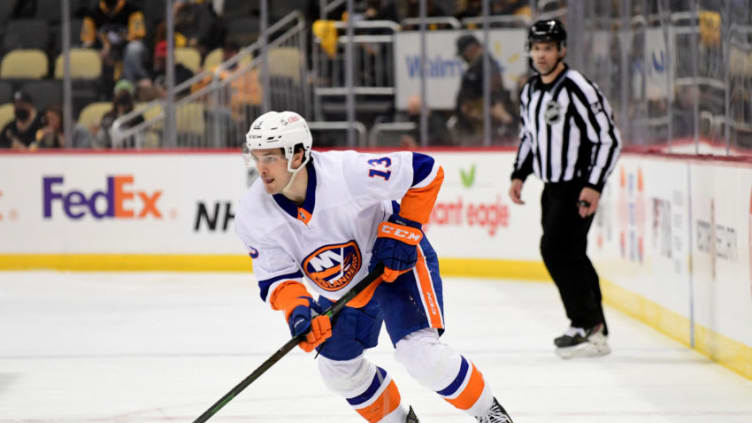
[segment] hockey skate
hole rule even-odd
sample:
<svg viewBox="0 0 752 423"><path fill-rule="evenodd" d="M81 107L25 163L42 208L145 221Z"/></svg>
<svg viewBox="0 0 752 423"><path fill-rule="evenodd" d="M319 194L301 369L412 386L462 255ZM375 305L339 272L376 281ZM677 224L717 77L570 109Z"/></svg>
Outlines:
<svg viewBox="0 0 752 423"><path fill-rule="evenodd" d="M571 327L561 336L556 338L554 342L557 348L555 354L564 359L568 359L578 357L593 357L606 355L611 352L607 342L607 337L604 333L604 324L600 323L591 328L587 329Z"/></svg>
<svg viewBox="0 0 752 423"><path fill-rule="evenodd" d="M419 421L414 411L410 405L409 409L405 422L406 423L419 423Z"/></svg>
<svg viewBox="0 0 752 423"><path fill-rule="evenodd" d="M504 408L500 405L496 398L493 398L493 402L491 407L487 415L480 417L476 417L477 423L513 423L512 419L507 413Z"/></svg>

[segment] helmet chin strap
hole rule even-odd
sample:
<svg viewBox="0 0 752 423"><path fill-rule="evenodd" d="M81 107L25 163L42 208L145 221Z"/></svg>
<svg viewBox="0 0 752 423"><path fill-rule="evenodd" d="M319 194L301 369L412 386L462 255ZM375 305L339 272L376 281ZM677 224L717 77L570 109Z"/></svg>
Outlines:
<svg viewBox="0 0 752 423"><path fill-rule="evenodd" d="M289 194L289 191L292 185L295 178L301 170L305 168L308 161L306 160L297 168L294 170L289 173L291 173L291 177L287 184L282 188L281 193L285 195Z"/></svg>

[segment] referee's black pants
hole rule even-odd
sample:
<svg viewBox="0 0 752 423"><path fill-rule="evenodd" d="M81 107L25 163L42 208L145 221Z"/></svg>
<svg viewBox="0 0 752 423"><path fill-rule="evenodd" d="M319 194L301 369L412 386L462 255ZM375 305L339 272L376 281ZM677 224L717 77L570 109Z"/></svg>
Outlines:
<svg viewBox="0 0 752 423"><path fill-rule="evenodd" d="M586 253L587 243L587 234L592 223L594 214L584 219L579 215L577 203L581 191L584 185L581 180L556 183L545 183L542 195L542 220L543 234L540 245L543 260L548 271L559 291L567 315L573 327L589 328L599 323L606 323L602 305L602 297L598 276ZM605 334L609 333L605 327Z"/></svg>

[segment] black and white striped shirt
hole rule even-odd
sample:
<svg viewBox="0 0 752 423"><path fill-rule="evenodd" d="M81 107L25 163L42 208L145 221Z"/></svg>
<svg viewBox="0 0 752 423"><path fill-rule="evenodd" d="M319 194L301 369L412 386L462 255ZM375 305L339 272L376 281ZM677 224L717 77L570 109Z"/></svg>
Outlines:
<svg viewBox="0 0 752 423"><path fill-rule="evenodd" d="M520 136L521 140L511 177L524 180L533 171L543 182L560 182L582 179L586 186L602 191L606 179L613 169L620 153L621 143L619 132L614 123L612 109L598 87L577 71L566 67L551 84L543 84L539 75L532 76L524 86L520 95L522 126Z"/></svg>

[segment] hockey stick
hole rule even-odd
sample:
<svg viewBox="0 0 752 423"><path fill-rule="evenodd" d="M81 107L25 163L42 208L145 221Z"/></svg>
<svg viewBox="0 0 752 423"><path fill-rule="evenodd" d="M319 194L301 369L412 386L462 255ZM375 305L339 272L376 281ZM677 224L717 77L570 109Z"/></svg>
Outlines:
<svg viewBox="0 0 752 423"><path fill-rule="evenodd" d="M305 333L292 338L256 369L227 393L196 419L192 423L201 423L205 422L215 414L236 396L265 372L295 347L306 337ZM323 313L331 319L335 317L346 305L351 300L368 287L383 274L383 264L379 263L366 277L357 283L354 287Z"/></svg>

